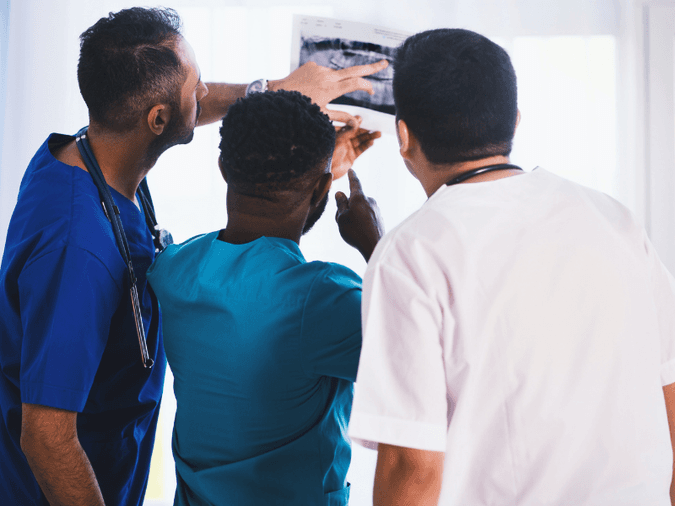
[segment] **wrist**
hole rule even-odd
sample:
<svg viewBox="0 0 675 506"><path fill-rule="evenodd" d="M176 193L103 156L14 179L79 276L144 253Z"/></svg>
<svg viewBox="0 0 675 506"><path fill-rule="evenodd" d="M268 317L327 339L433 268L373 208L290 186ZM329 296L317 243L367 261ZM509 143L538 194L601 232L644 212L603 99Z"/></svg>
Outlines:
<svg viewBox="0 0 675 506"><path fill-rule="evenodd" d="M268 92L269 91L277 91L284 88L282 86L283 80L268 80L267 85Z"/></svg>
<svg viewBox="0 0 675 506"><path fill-rule="evenodd" d="M374 251L376 247L380 237L372 237L365 241L365 242L356 248L361 254L367 262L368 262Z"/></svg>

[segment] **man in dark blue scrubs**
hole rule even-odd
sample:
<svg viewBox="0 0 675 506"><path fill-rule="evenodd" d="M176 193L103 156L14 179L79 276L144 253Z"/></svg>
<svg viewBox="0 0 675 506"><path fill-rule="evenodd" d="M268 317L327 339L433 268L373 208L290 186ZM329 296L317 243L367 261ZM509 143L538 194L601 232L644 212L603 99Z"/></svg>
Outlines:
<svg viewBox="0 0 675 506"><path fill-rule="evenodd" d="M155 256L155 245L139 203L137 188L166 148L191 141L194 127L221 119L231 103L245 92L246 85L203 84L192 49L180 33L180 18L171 10L133 8L104 17L83 34L78 72L79 87L90 112L88 140L109 186L128 240L131 259L138 281L140 308L150 357L155 367L147 368L140 359L139 345L126 270L97 190L72 136L52 134L38 150L22 179L18 201L10 223L0 273L0 504L136 505L143 502L164 377L165 359L157 300L146 282L145 273ZM382 70L382 63L334 72L314 65L304 66L283 80L265 83L270 89L285 88L301 90L321 106L345 92L370 88L359 76ZM348 143L363 132L354 127L344 129L338 141ZM332 119L349 120L343 115L334 114Z"/></svg>

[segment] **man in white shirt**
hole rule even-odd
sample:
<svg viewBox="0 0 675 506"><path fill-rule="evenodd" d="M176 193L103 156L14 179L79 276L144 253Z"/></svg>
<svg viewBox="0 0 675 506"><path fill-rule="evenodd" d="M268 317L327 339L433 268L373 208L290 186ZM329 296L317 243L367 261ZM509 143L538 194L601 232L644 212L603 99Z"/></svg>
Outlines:
<svg viewBox="0 0 675 506"><path fill-rule="evenodd" d="M417 34L404 42L394 62L394 91L400 152L409 170L420 181L430 199L420 209L380 241L368 265L363 291L363 344L350 427L351 438L364 444L376 443L379 450L374 491L375 505L531 506L562 505L606 506L671 505L669 493L673 475L672 436L675 430L675 282L659 260L644 231L626 208L611 198L540 169L525 173L508 161L518 119L515 72L505 51L484 37L466 30L442 29Z"/></svg>

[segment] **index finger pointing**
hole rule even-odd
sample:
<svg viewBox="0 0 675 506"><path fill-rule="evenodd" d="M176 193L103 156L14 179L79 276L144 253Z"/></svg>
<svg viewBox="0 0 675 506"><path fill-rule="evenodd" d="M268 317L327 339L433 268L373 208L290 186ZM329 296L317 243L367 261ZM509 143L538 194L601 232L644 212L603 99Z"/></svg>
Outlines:
<svg viewBox="0 0 675 506"><path fill-rule="evenodd" d="M349 169L348 173L350 192L350 199L354 194L358 193L363 194L363 190L360 181L357 176L353 169Z"/></svg>
<svg viewBox="0 0 675 506"><path fill-rule="evenodd" d="M361 77L370 75L385 69L389 64L388 60L384 59L370 64L353 66L335 71L340 79L347 79L355 77Z"/></svg>

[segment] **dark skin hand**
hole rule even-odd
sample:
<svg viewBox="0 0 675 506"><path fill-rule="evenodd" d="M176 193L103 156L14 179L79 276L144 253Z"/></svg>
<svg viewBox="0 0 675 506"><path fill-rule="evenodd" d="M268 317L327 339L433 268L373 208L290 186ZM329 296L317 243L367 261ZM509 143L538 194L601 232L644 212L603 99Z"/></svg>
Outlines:
<svg viewBox="0 0 675 506"><path fill-rule="evenodd" d="M401 447L379 443L378 448L378 455L373 495L373 506L437 506L441 489L444 460L444 452L428 451Z"/></svg>
<svg viewBox="0 0 675 506"><path fill-rule="evenodd" d="M375 139L381 137L381 132L377 131L372 132L365 129L359 128L363 118L356 116L354 120L341 127L336 127L336 138L335 149L333 154L331 170L334 180L338 179L344 176L353 165L354 161L364 152L373 145Z"/></svg>
<svg viewBox="0 0 675 506"><path fill-rule="evenodd" d="M350 186L350 196L348 197L342 192L337 192L335 196L337 205L336 220L341 235L344 241L358 250L368 262L378 241L384 234L384 228L379 209L375 200L365 195L360 182L354 171L349 169L348 174Z"/></svg>

